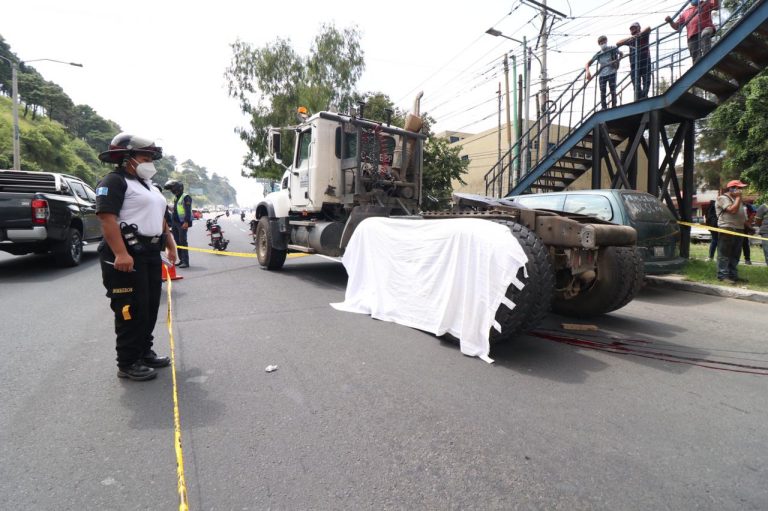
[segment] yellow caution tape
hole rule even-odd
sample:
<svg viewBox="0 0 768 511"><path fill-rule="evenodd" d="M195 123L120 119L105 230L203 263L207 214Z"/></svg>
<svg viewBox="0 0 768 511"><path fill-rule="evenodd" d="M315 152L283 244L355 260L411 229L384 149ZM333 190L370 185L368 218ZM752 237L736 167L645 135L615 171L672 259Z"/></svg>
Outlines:
<svg viewBox="0 0 768 511"><path fill-rule="evenodd" d="M218 255L237 257L252 258L257 258L257 254L253 253L231 252L208 249L197 248L193 247L181 246L180 245L176 248L197 252L208 253ZM303 253L291 253L286 256L288 258L304 257L313 254Z"/></svg>
<svg viewBox="0 0 768 511"><path fill-rule="evenodd" d="M740 233L721 228L698 224L681 221L677 221L678 224L690 227L696 227L703 228L708 230L727 234L729 235L768 241L768 238L756 235L749 235L744 233Z"/></svg>
<svg viewBox="0 0 768 511"><path fill-rule="evenodd" d="M172 318L173 314L172 301L172 281L170 277L170 269L166 266L167 296L167 318L166 322L170 341L170 349L172 380L173 388L174 442L177 464L177 488L179 496L179 511L187 511L189 510L184 470L183 455L181 439L180 414L179 413L177 383L175 357L175 347Z"/></svg>

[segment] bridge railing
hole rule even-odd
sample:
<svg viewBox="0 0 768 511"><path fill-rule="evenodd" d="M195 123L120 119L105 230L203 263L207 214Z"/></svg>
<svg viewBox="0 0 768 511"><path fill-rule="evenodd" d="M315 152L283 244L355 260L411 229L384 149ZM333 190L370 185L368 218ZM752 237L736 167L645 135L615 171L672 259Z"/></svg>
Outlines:
<svg viewBox="0 0 768 511"><path fill-rule="evenodd" d="M484 175L486 195L497 197L505 195L524 179L576 129L586 120L599 110L600 102L598 79L585 80L585 71L581 70L563 86L553 88L562 90L554 99L541 106L539 115L535 120L527 122L520 136L507 151ZM651 85L649 91L651 97L663 94L669 87L693 66L688 54L686 31L684 25L676 32L665 22L652 28L649 37L649 50L651 57ZM764 0L743 0L732 11L724 13L722 8L712 14L718 19L717 28L711 40L712 46L727 33L732 26L746 14L750 6ZM624 73L620 71L617 83L617 106L635 101L635 93L631 78L631 71ZM676 20L682 11L690 4L686 1L671 19ZM627 55L622 58L627 62L631 58ZM624 67L637 68L630 63ZM551 181L559 181L555 175Z"/></svg>

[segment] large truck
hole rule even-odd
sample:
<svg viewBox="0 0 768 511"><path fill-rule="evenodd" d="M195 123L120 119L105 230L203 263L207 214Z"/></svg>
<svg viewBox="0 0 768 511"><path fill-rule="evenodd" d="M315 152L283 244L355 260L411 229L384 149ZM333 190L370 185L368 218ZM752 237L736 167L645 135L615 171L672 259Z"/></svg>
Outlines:
<svg viewBox="0 0 768 511"><path fill-rule="evenodd" d="M452 210L425 213L421 211L423 146L426 136L420 132L419 97L403 128L366 119L361 115L345 115L323 111L305 118L299 125L269 129L269 153L280 163L281 145L285 132L295 133L293 156L283 175L279 191L268 194L256 207L253 234L259 265L268 270L280 270L289 252L341 256L359 223L370 217L422 218L436 221L470 217L500 223L508 227L527 255L528 261L517 277L526 284L520 289L510 284L506 295L516 306L510 310L503 304L495 314L502 331L490 330L490 343L508 339L518 332L534 328L550 310L581 317L606 313L622 307L631 301L642 285L644 264L636 248L636 230L583 215L527 208L506 200L474 195L456 194Z"/></svg>

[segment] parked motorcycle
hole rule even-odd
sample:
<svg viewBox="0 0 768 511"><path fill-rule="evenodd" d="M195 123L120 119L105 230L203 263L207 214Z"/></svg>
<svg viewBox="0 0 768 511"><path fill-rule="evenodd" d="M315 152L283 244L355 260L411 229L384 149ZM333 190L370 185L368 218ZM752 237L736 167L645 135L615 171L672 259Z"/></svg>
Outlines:
<svg viewBox="0 0 768 511"><path fill-rule="evenodd" d="M212 219L206 219L206 230L210 232L207 234L211 237L211 241L209 244L214 250L225 251L227 248L229 241L223 236L224 232L216 220L225 214L221 213Z"/></svg>

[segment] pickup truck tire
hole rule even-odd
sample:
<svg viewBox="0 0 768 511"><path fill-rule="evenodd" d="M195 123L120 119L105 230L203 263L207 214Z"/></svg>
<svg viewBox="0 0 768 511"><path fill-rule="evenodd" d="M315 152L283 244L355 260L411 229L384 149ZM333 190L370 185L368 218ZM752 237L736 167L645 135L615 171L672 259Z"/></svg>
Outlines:
<svg viewBox="0 0 768 511"><path fill-rule="evenodd" d="M520 290L512 283L508 288L505 296L515 304L514 309L510 309L503 303L496 312L495 319L501 327L501 333L492 327L490 331L489 342L493 344L505 341L513 337L517 333L535 328L540 323L550 310L554 288L555 279L548 249L534 232L522 225L512 222L499 221L498 223L508 226L512 234L520 244L529 260L525 266L528 275L526 279L524 268L520 269L516 277L526 285Z"/></svg>
<svg viewBox="0 0 768 511"><path fill-rule="evenodd" d="M83 249L82 233L76 227L70 227L66 232L64 240L57 242L53 247L54 260L58 266L67 267L77 266L81 261Z"/></svg>
<svg viewBox="0 0 768 511"><path fill-rule="evenodd" d="M590 287L571 299L556 298L553 302L553 310L560 314L578 317L588 317L608 313L627 305L636 295L642 287L644 276L642 258L635 247L607 247L600 250L598 256L597 275L595 280Z"/></svg>
<svg viewBox="0 0 768 511"><path fill-rule="evenodd" d="M286 257L286 251L274 248L273 239L274 234L271 229L268 217L262 216L259 220L256 227L256 246L257 258L260 265L268 270L278 270L283 267Z"/></svg>

